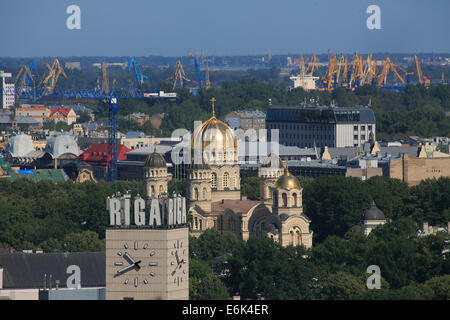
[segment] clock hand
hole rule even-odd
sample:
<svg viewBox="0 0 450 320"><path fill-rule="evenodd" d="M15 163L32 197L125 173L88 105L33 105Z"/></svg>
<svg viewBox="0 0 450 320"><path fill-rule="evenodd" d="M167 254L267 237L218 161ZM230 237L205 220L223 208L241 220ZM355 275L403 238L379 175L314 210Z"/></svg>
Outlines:
<svg viewBox="0 0 450 320"><path fill-rule="evenodd" d="M177 264L181 263L180 262L180 260L178 256L178 251L175 251L176 261L177 259Z"/></svg>
<svg viewBox="0 0 450 320"><path fill-rule="evenodd" d="M135 262L133 258L132 258L126 251L124 255L125 261L126 259L128 263L129 261L129 264L134 264Z"/></svg>
<svg viewBox="0 0 450 320"><path fill-rule="evenodd" d="M140 269L139 263L140 265L141 261L140 260L124 268L120 269L114 277L120 276L121 275L135 268L138 270Z"/></svg>
<svg viewBox="0 0 450 320"><path fill-rule="evenodd" d="M181 261L180 260L176 268L172 273L172 277L174 275L179 268L181 268L182 264L186 262L185 261L183 258Z"/></svg>

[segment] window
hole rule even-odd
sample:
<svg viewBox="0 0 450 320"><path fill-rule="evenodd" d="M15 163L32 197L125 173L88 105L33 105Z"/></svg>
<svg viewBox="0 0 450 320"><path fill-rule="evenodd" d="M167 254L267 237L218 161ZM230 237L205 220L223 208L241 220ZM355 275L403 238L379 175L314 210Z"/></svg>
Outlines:
<svg viewBox="0 0 450 320"><path fill-rule="evenodd" d="M358 135L354 135L354 140L358 140Z"/></svg>
<svg viewBox="0 0 450 320"><path fill-rule="evenodd" d="M369 131L372 131L372 125L369 125L368 128Z"/></svg>
<svg viewBox="0 0 450 320"><path fill-rule="evenodd" d="M283 206L286 207L287 207L287 194L285 193L282 194L282 198Z"/></svg>
<svg viewBox="0 0 450 320"><path fill-rule="evenodd" d="M202 196L203 200L206 200L207 198L207 193L206 188L203 188L202 192Z"/></svg>
<svg viewBox="0 0 450 320"><path fill-rule="evenodd" d="M294 192L293 197L294 202L293 206L297 206L297 194L295 193Z"/></svg>
<svg viewBox="0 0 450 320"><path fill-rule="evenodd" d="M163 187L161 184L159 187L159 193L162 194L164 192Z"/></svg>
<svg viewBox="0 0 450 320"><path fill-rule="evenodd" d="M354 131L358 131L358 126L354 126Z"/></svg>
<svg viewBox="0 0 450 320"><path fill-rule="evenodd" d="M364 141L365 141L365 135L361 135L361 140Z"/></svg>
<svg viewBox="0 0 450 320"><path fill-rule="evenodd" d="M224 188L228 188L229 186L229 173L227 172L225 172L223 176L223 186Z"/></svg>
<svg viewBox="0 0 450 320"><path fill-rule="evenodd" d="M365 126L363 126L365 125L361 126L361 130L364 131L365 131Z"/></svg>
<svg viewBox="0 0 450 320"><path fill-rule="evenodd" d="M217 188L217 175L214 171L212 174L211 180L212 188Z"/></svg>
<svg viewBox="0 0 450 320"><path fill-rule="evenodd" d="M198 200L199 197L198 190L197 188L194 188L194 200Z"/></svg>

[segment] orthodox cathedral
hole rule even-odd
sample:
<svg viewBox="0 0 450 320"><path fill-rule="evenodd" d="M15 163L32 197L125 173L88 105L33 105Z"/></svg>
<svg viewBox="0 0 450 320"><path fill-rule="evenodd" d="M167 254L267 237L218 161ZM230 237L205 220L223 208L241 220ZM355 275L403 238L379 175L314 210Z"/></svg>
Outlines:
<svg viewBox="0 0 450 320"><path fill-rule="evenodd" d="M274 155L267 156L263 161L258 173L261 181L260 188L260 201L242 199L240 187L240 167L238 163L238 140L232 129L228 125L216 118L214 111L215 98L212 98L212 117L194 130L191 140L191 151L192 161L188 168L187 197L188 212L191 216L191 234L197 236L206 229L213 228L222 231L232 231L239 239L247 240L251 237L268 236L284 246L293 245L303 245L308 248L312 246L312 239L313 233L310 229L310 219L303 213L302 200L302 189L297 178L289 173L288 163L284 166L280 158ZM166 160L159 154L154 152L145 160L145 187L147 195L157 197L168 192Z"/></svg>

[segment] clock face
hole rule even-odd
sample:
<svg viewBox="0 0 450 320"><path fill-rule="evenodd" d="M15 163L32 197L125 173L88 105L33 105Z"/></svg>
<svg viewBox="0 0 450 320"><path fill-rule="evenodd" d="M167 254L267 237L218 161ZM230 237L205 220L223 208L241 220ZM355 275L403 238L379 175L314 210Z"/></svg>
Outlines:
<svg viewBox="0 0 450 320"><path fill-rule="evenodd" d="M126 242L123 243L123 250L117 250L117 258L114 263L114 267L116 268L116 273L114 274L114 278L119 278L126 285L134 285L136 288L140 285L147 285L152 277L155 277L155 273L152 269L159 264L153 260L156 253L156 251L150 248L147 242L141 242L135 241L130 243Z"/></svg>
<svg viewBox="0 0 450 320"><path fill-rule="evenodd" d="M173 247L171 253L172 258L170 264L174 269L170 274L172 275L173 283L179 286L187 276L187 272L186 262L187 264L186 250L183 246L183 241L178 240L173 243Z"/></svg>

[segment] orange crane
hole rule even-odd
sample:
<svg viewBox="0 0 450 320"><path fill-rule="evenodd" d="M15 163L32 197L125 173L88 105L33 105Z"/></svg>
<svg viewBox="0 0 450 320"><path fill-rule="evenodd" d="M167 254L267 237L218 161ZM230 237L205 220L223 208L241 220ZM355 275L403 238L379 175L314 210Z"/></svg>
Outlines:
<svg viewBox="0 0 450 320"><path fill-rule="evenodd" d="M316 56L314 54L312 58L312 59L309 63L306 72L307 75L309 73L310 77L311 75L312 77L315 70L318 70L318 60Z"/></svg>
<svg viewBox="0 0 450 320"><path fill-rule="evenodd" d="M415 65L418 78L419 83L422 84L423 84L428 87L429 85L430 87L430 80L426 77L423 74L421 68L420 63L417 56L415 54Z"/></svg>
<svg viewBox="0 0 450 320"><path fill-rule="evenodd" d="M381 72L379 76L378 75L377 86L380 87L384 84L385 86L386 84L387 77L389 70L390 70L394 72L395 74L403 84L404 85L405 85L405 81L400 75L395 68L393 64L388 57L385 58L385 63Z"/></svg>

